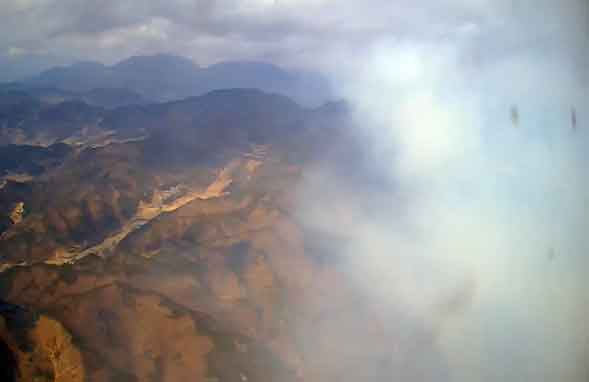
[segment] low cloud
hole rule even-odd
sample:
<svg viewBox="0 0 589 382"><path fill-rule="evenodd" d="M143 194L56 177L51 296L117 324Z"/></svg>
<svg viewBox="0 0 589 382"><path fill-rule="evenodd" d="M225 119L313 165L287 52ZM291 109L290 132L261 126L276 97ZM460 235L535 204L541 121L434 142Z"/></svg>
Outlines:
<svg viewBox="0 0 589 382"><path fill-rule="evenodd" d="M425 33L392 37L385 36L353 51L331 51L338 60L332 71L340 90L356 108L356 128L364 131L366 147L377 153L371 159L376 176L391 188L358 187L353 177L343 176L326 165L312 170L301 193L301 213L307 224L332 234L352 236L345 249L333 248L349 261L348 273L361 289L377 301L388 321L406 327L401 353L411 354L411 344L423 342L423 333L429 333L426 347L437 349L435 359L419 359L421 369L437 371L411 380L436 381L529 381L533 380L586 381L589 328L582 322L589 294L583 280L589 241L586 237L588 223L582 206L587 204L585 166L589 136L584 123L572 126L571 109L587 110L586 49L581 37L587 26L587 3L572 0L555 7L552 3L484 4L468 13L474 17ZM521 120L514 126L508 112L515 106ZM377 214L371 211L369 199L380 200ZM354 216L347 220L337 213L343 209ZM440 358L447 374L440 378ZM401 375L415 376L409 371L398 370Z"/></svg>

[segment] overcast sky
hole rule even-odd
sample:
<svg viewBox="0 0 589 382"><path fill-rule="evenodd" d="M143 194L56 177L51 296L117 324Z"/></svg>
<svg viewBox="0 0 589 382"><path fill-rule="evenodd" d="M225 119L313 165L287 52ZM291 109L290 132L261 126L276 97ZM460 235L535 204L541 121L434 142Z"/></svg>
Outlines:
<svg viewBox="0 0 589 382"><path fill-rule="evenodd" d="M350 60L360 58L364 48L384 38L417 41L459 40L468 42L465 59L481 62L524 49L565 52L575 61L587 63L587 48L582 39L589 34L587 1L581 0L550 1L546 0L497 1L483 0L445 0L439 1L407 0L87 0L3 0L0 5L0 70L6 70L10 64L20 63L31 54L35 55L36 65L62 63L78 60L95 60L111 63L131 55L165 52L188 56L201 66L224 60L247 59L264 60L287 66L328 69L335 66L334 60Z"/></svg>

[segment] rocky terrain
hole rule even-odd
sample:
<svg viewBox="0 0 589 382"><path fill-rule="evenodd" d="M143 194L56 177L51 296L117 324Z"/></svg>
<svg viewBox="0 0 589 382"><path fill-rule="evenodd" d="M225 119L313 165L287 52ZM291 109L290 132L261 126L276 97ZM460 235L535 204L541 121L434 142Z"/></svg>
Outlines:
<svg viewBox="0 0 589 382"><path fill-rule="evenodd" d="M251 90L227 90L172 103L119 108L111 110L61 104L59 110L36 108L21 115L22 126L46 118L46 111L57 121L71 121L71 127L57 140L66 142L94 123L113 136L131 138L69 145L56 158L54 145L31 155L27 146L3 146L19 172L29 162L41 168L26 180L8 179L0 190L2 221L0 245L0 356L7 380L34 381L332 381L382 380L391 377L392 334L384 327L379 311L360 295L337 265L337 256L323 250L321 232L310 232L296 215L297 188L308 169L344 136L345 107L335 104L312 110L303 108L286 98ZM131 139L139 128L142 139Z"/></svg>

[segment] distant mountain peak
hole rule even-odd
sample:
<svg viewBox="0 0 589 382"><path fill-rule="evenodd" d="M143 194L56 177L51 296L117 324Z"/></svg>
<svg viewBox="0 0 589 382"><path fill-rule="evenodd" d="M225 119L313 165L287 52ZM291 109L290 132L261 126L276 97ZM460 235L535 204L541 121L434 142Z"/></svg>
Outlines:
<svg viewBox="0 0 589 382"><path fill-rule="evenodd" d="M159 67L169 67L182 68L192 70L198 69L198 66L191 60L185 57L161 53L150 55L136 55L123 60L112 66L113 69L133 68L142 67L154 68Z"/></svg>
<svg viewBox="0 0 589 382"><path fill-rule="evenodd" d="M82 62L69 66L50 69L23 83L30 87L47 87L82 93L98 88L124 88L139 94L142 98L164 102L182 99L205 94L215 89L244 88L254 88L291 97L297 102L307 105L317 105L332 97L328 87L320 75L298 71L288 71L270 63L251 61L230 61L217 63L207 67L201 68L188 58L168 54L135 55L110 66L94 62Z"/></svg>

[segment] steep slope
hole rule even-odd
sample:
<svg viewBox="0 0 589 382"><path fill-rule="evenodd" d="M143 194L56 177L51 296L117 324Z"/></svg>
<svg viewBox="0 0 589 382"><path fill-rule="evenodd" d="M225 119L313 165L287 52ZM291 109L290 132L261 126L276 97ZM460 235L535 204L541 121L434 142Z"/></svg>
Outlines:
<svg viewBox="0 0 589 382"><path fill-rule="evenodd" d="M172 189L178 190L177 198L197 198L214 180L220 170L241 154L249 152L254 146L270 142L279 147L284 147L317 120L315 113L300 107L285 97L263 93L259 91L237 89L212 92L204 96L171 103L122 108L109 112L82 104L63 104L39 111L37 120L31 117L30 124L35 121L44 126L51 126L51 122L60 123L60 129L76 128L76 123L79 128L95 118L98 130L114 132L109 136L117 139L77 150L67 157L67 161L49 173L31 182L26 191L18 183L7 183L0 191L0 204L8 214L15 205L23 203L25 212L21 223L3 228L1 253L6 265L42 261L52 258L67 258L97 245L108 237L116 237L118 231L143 222L148 211L158 204L153 198ZM139 128L142 135L139 140L132 138ZM157 208L167 208L165 203ZM123 139L127 133L131 138Z"/></svg>
<svg viewBox="0 0 589 382"><path fill-rule="evenodd" d="M103 87L93 88L87 91L81 92L77 92L65 90L53 87L48 87L29 85L22 83L9 83L5 84L0 84L0 105L4 106L16 99L31 98L45 104L53 105L68 101L82 101L90 105L111 109L122 106L141 104L148 103L148 100L136 92L120 87Z"/></svg>
<svg viewBox="0 0 589 382"><path fill-rule="evenodd" d="M15 381L64 382L85 382L85 369L81 354L77 346L73 344L71 335L60 323L44 315L39 315L18 306L4 303L0 301L0 344L4 344L5 357L9 358L11 362L1 365L11 372L5 380L9 382Z"/></svg>
<svg viewBox="0 0 589 382"><path fill-rule="evenodd" d="M204 95L167 103L123 106L110 110L78 101L65 101L57 104L45 103L22 91L0 92L0 145L23 144L47 146L59 142L85 147L95 147L111 142L142 139L149 135L159 135L172 139L172 135L167 133L167 129L173 129L179 145L186 139L193 140L187 145L195 145L194 138L185 134L206 134L207 138L197 140L212 144L206 140L216 135L218 139L238 141L275 138L283 132L290 133L305 120L317 113L310 109L304 109L286 97L253 89L227 89L210 92Z"/></svg>
<svg viewBox="0 0 589 382"><path fill-rule="evenodd" d="M194 199L174 209L164 211L127 235L103 258L88 256L61 266L40 264L30 267L17 267L6 272L0 294L8 300L44 311L61 321L83 345L81 349L90 381L99 381L107 375L124 373L139 380L154 376L159 381L173 381L181 377L204 381L206 376L223 380L285 380L325 381L380 380L392 376L387 357L393 342L381 328L378 316L354 290L337 268L320 258L292 214L293 200L292 191L301 174L288 163L282 162L268 149L255 148L229 167L218 179L231 178L231 183L222 181L209 188L217 197ZM347 333L346 341L354 346L340 346L342 332ZM349 358L349 363L335 362L342 357ZM218 195L218 190L227 190L225 194Z"/></svg>
<svg viewBox="0 0 589 382"><path fill-rule="evenodd" d="M63 363L86 381L312 381L380 381L393 379L392 357L396 339L376 306L358 292L339 266L341 259L321 244L336 239L308 229L296 214L298 187L308 171L338 146L342 153L337 159L355 160L350 138L346 138L344 107L331 106L314 110L303 109L285 97L249 90L224 90L181 101L156 105L126 107L102 114L101 126L117 132L139 128L147 135L142 141L118 142L76 150L59 165L27 183L8 182L0 192L0 204L22 206L24 211L0 235L0 298L33 314L24 330L7 327L0 339L9 346L8 364L11 356L19 366L31 352L10 342L20 335L39 348L36 370L18 368L21 377L35 373L51 381L64 374ZM51 362L52 349L47 350L47 342L63 344L67 360ZM45 337L35 340L38 326ZM16 211L7 207L6 216Z"/></svg>
<svg viewBox="0 0 589 382"><path fill-rule="evenodd" d="M0 177L13 173L24 173L37 175L61 163L64 158L71 154L72 148L66 144L58 143L48 147L44 147L23 145L14 145L0 146Z"/></svg>
<svg viewBox="0 0 589 382"><path fill-rule="evenodd" d="M55 104L44 103L38 99L27 94L22 100L15 100L11 97L0 94L0 104L4 99L4 106L0 106L0 145L15 144L26 144L40 146L48 146L58 142L62 142L77 134L90 135L99 130L99 125L103 109L91 106L81 101L66 101Z"/></svg>

